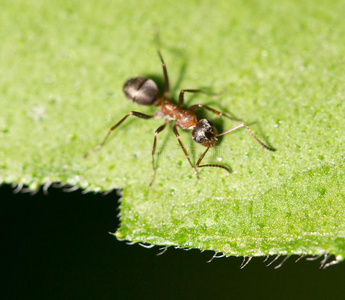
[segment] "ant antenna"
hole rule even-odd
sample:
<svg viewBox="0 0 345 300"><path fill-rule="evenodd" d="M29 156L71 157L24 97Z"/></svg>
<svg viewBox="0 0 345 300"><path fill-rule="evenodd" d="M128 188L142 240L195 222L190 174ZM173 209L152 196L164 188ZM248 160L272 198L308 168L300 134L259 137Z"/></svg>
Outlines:
<svg viewBox="0 0 345 300"><path fill-rule="evenodd" d="M240 128L245 127L246 129L255 140L263 147L268 150L273 152L277 150L275 149L270 147L262 142L252 131L245 123L241 122L241 123L233 127L226 131L219 134L216 134L217 137L222 136L226 134L236 130Z"/></svg>

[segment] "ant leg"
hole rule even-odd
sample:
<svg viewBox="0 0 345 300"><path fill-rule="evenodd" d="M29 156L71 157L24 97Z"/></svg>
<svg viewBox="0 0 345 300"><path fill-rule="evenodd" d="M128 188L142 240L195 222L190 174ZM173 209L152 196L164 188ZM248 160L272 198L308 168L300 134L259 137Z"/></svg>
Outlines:
<svg viewBox="0 0 345 300"><path fill-rule="evenodd" d="M192 93L206 93L202 91L197 89L183 89L185 90L181 90L179 94L179 107L182 107L184 100L184 94L185 92Z"/></svg>
<svg viewBox="0 0 345 300"><path fill-rule="evenodd" d="M159 50L157 51L161 61L162 65L163 72L165 85L164 98L164 99L168 99L169 97L169 80L166 65L164 61L160 51Z"/></svg>
<svg viewBox="0 0 345 300"><path fill-rule="evenodd" d="M143 119L148 119L153 118L153 116L144 114L139 112L132 111L126 115L120 121L110 128L107 134L101 143L93 148L92 148L85 153L84 156L85 158L93 152L100 150L105 144L109 137L112 131L113 131L120 125L130 116L132 115Z"/></svg>
<svg viewBox="0 0 345 300"><path fill-rule="evenodd" d="M181 90L179 94L179 106L182 107L184 100L184 94L185 92L192 93L200 93L208 95L219 95L223 93L223 91L219 93L212 93L197 89L183 89L185 90Z"/></svg>
<svg viewBox="0 0 345 300"><path fill-rule="evenodd" d="M176 124L174 124L173 129L173 131L178 140L179 143L186 157L194 172L196 177L197 177L198 180L199 178L198 174L197 172L191 161L188 153L182 142L179 134L177 128Z"/></svg>
<svg viewBox="0 0 345 300"><path fill-rule="evenodd" d="M227 172L231 173L230 169L224 166L216 164L208 164L200 165L201 162L210 148L211 147L208 147L198 160L196 164L196 167L215 167L225 169Z"/></svg>
<svg viewBox="0 0 345 300"><path fill-rule="evenodd" d="M157 141L157 137L160 132L163 131L166 126L167 123L164 124L158 128L155 132L154 140L152 152L152 178L150 183L149 186L153 186L152 185L154 181L155 175L155 164L154 162L155 158L155 154Z"/></svg>
<svg viewBox="0 0 345 300"><path fill-rule="evenodd" d="M223 113L212 108L208 106L201 104L197 104L189 107L188 109L194 111L199 108L203 108L209 111L210 111L218 116L223 116L233 121L238 122L243 122L232 118L224 113Z"/></svg>
<svg viewBox="0 0 345 300"><path fill-rule="evenodd" d="M221 117L223 116L232 121L239 123L239 124L224 132L216 135L217 137L220 136L224 135L239 128L243 127L247 128L246 129L250 134L261 146L270 151L276 151L276 150L263 143L252 131L247 124L241 121L235 119L225 114L205 105L199 104L188 107L190 108L188 109L193 111L199 108L203 108Z"/></svg>

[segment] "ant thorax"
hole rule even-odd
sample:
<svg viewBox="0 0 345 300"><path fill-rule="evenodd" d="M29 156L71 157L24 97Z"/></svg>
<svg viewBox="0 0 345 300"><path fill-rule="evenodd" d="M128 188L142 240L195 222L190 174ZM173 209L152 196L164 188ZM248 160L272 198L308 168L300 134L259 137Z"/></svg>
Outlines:
<svg viewBox="0 0 345 300"><path fill-rule="evenodd" d="M185 130L190 130L194 129L197 124L197 119L194 113L194 112L180 108L170 102L166 102L161 105L161 108L158 114L155 114L155 118L157 116L164 116L165 121L168 122L173 120L175 121L177 126Z"/></svg>

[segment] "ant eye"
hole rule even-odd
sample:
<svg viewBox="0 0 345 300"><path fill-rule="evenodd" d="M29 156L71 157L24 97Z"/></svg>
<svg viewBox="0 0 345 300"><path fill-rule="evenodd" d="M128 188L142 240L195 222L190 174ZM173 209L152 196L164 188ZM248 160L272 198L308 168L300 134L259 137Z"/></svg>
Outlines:
<svg viewBox="0 0 345 300"><path fill-rule="evenodd" d="M205 140L204 136L196 135L195 140L197 143L204 144L202 143L206 142L206 138Z"/></svg>

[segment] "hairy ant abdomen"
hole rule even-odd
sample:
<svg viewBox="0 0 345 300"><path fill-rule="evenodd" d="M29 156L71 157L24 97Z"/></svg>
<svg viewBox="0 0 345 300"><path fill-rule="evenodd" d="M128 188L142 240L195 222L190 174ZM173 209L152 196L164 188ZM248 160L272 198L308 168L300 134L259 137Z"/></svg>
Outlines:
<svg viewBox="0 0 345 300"><path fill-rule="evenodd" d="M133 102L142 105L152 105L157 100L158 94L158 88L155 82L149 78L143 77L135 77L127 80L123 87L123 90L127 98Z"/></svg>

